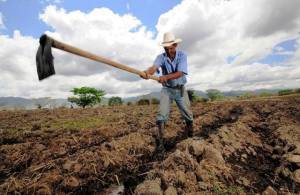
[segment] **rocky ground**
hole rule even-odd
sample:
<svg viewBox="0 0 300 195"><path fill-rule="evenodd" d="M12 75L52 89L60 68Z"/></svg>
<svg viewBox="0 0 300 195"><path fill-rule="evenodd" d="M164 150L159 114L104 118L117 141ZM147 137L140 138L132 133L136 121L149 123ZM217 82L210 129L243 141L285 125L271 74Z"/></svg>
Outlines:
<svg viewBox="0 0 300 195"><path fill-rule="evenodd" d="M194 116L195 136L184 140L183 135L184 124L176 107L174 107L164 135L166 143L167 153L163 159L157 159L155 151L155 141L154 136L156 132L155 117L157 110L157 105L145 106L128 106L81 109L68 109L64 108L51 110L46 109L27 111L0 111L0 194L163 194L169 195L180 194L300 194L300 96L287 96L260 100L204 103L199 103L192 106Z"/></svg>

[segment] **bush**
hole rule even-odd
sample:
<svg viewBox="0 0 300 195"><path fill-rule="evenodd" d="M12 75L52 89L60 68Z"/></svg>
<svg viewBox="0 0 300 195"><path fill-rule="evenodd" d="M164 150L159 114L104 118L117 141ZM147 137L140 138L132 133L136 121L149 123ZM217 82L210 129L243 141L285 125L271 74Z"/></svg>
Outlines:
<svg viewBox="0 0 300 195"><path fill-rule="evenodd" d="M151 100L151 104L159 104L160 102L161 101L156 98L152 98Z"/></svg>
<svg viewBox="0 0 300 195"><path fill-rule="evenodd" d="M224 96L221 91L220 91L216 89L208 89L207 91L206 89L207 95L211 101L223 99L221 98L224 98Z"/></svg>
<svg viewBox="0 0 300 195"><path fill-rule="evenodd" d="M132 104L132 102L127 102L127 106L131 106Z"/></svg>
<svg viewBox="0 0 300 195"><path fill-rule="evenodd" d="M140 105L150 105L150 100L148 99L141 99L139 100L138 100L137 104Z"/></svg>
<svg viewBox="0 0 300 195"><path fill-rule="evenodd" d="M208 102L210 100L208 98L200 97L202 96L197 96L195 102L199 102L204 103Z"/></svg>
<svg viewBox="0 0 300 195"><path fill-rule="evenodd" d="M278 95L280 96L285 95L293 94L293 90L291 89L285 89L278 91Z"/></svg>
<svg viewBox="0 0 300 195"><path fill-rule="evenodd" d="M121 98L121 97L114 96L114 97L109 98L109 100L108 105L111 106L122 105L123 103L123 102Z"/></svg>

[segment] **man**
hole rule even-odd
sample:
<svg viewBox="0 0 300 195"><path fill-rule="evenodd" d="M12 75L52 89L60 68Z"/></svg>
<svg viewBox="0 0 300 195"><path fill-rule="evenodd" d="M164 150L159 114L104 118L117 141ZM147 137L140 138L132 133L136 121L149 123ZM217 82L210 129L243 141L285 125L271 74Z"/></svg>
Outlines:
<svg viewBox="0 0 300 195"><path fill-rule="evenodd" d="M193 116L190 108L190 104L187 92L184 86L186 84L187 66L187 58L186 54L181 51L176 51L177 45L183 40L176 38L172 33L168 32L163 35L163 41L160 45L164 47L165 52L157 56L154 62L154 65L145 70L145 74L141 77L145 79L149 79L149 75L153 75L157 71L158 73L160 68L162 72L162 76L159 77L159 81L162 85L159 112L157 116L158 136L157 138L158 144L157 148L158 152L163 153L165 152L163 137L164 132L164 128L169 116L170 110L173 101L174 99L179 109L181 114L185 120L186 128L184 133L184 137L192 137L193 133Z"/></svg>

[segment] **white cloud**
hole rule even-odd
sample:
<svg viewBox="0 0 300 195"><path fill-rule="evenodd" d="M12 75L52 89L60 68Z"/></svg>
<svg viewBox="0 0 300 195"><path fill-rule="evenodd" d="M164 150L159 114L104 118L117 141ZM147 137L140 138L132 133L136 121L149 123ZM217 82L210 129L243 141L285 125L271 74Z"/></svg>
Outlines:
<svg viewBox="0 0 300 195"><path fill-rule="evenodd" d="M2 81L0 91L0 96L8 96L39 97L43 96L62 97L67 97L71 88L81 86L91 86L106 90L109 95L131 96L143 93L147 91L149 92L154 88L159 88L159 84L153 81L144 81L136 75L102 64L55 49L53 49L53 54L55 58L55 67L57 75L54 76L41 82L38 82L35 64L35 56L38 45L38 40L31 37L22 36L19 31L16 30L13 37L1 36L0 57L1 64L0 69ZM58 9L54 6L48 6L40 16L43 21L55 30L52 32L47 32L47 34L58 40L72 45L82 49L108 58L138 69L142 70L151 65L158 48L153 38L152 32L146 30L139 20L131 15L125 15L121 16L106 8L95 9L88 13L77 11L67 12L63 9Z"/></svg>
<svg viewBox="0 0 300 195"><path fill-rule="evenodd" d="M160 16L157 26L159 33L157 39L160 40L164 31L172 31L179 37L183 38L182 49L187 51L189 55L190 69L190 85L197 89L204 89L215 87L223 90L242 89L249 88L253 89L265 86L269 88L276 87L284 87L291 84L291 87L295 86L295 80L291 80L287 76L290 71L296 71L298 69L296 64L272 66L267 64L254 63L271 53L274 46L283 41L296 37L300 26L300 14L297 10L300 4L298 0L293 0L289 2L265 0L242 1L234 0L229 1L217 0L184 0L178 5L166 13ZM227 64L226 59L230 56L237 56L231 64ZM299 73L295 73L292 79L300 77ZM282 13L275 11L282 7ZM260 82L265 82L265 85L261 85ZM271 18L277 18L275 21Z"/></svg>
<svg viewBox="0 0 300 195"><path fill-rule="evenodd" d="M130 14L119 15L106 8L96 8L86 13L78 10L69 12L54 6L47 6L39 18L54 30L46 33L54 38L61 41L141 70L151 65L155 57L162 50L158 45L165 31L172 31L184 41L178 47L188 52L189 70L189 86L195 89L204 90L211 88L217 88L222 90L243 89L272 88L299 87L300 81L300 58L299 41L300 15L295 8L299 5L297 0L292 0L286 4L282 1L260 0L245 1L233 0L229 1L217 0L183 0L180 4L160 16L157 25L158 34L155 38L153 33L146 28L139 19ZM90 86L103 89L110 95L131 96L160 90L160 86L154 81L146 81L133 74L102 64L61 51L53 49L55 60L56 75L41 82L38 81L35 64L35 56L38 45L38 39L22 35L19 31L15 31L14 36L10 37L0 34L0 78L0 96L44 97L42 96L63 97L71 96L70 89L80 86ZM286 52L280 48L273 48L280 42L298 37L297 50L288 54L292 58L285 64L273 65L258 63L258 60L275 51L278 55ZM229 65L226 59L230 56L238 56ZM283 8L279 19L274 11L281 7ZM273 16L278 19L272 21Z"/></svg>

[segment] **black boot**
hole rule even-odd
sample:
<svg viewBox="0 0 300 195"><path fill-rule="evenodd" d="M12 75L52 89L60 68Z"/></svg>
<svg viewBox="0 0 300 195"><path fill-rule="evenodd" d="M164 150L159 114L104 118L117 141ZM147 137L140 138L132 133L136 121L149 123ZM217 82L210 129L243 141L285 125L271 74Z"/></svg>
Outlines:
<svg viewBox="0 0 300 195"><path fill-rule="evenodd" d="M156 150L158 158L161 159L164 157L165 153L164 141L163 137L165 125L166 124L162 121L157 121L158 130L157 139L156 138L157 142Z"/></svg>
<svg viewBox="0 0 300 195"><path fill-rule="evenodd" d="M193 137L193 121L186 121L186 126L185 133L186 137Z"/></svg>

